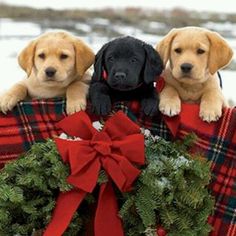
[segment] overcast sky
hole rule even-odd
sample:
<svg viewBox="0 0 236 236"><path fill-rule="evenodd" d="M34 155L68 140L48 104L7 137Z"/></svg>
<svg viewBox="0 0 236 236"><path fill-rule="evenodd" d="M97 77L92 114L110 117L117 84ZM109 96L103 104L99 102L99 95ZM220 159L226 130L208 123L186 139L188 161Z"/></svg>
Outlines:
<svg viewBox="0 0 236 236"><path fill-rule="evenodd" d="M34 6L32 7L43 8L48 7L56 9L77 8L87 8L92 9L92 8L115 7L113 8L121 7L125 7L129 6L138 7L145 7L155 9L153 8L162 9L170 9L174 7L178 7L200 11L206 11L227 12L236 13L236 4L235 0L106 0L108 1L102 0L43 0L0 0L0 3L7 3L17 5Z"/></svg>

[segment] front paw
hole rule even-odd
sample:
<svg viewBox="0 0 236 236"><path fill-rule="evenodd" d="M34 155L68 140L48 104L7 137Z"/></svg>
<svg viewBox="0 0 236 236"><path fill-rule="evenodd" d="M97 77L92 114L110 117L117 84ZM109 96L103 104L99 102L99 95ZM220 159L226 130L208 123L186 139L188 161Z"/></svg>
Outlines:
<svg viewBox="0 0 236 236"><path fill-rule="evenodd" d="M77 99L71 100L73 99L67 99L66 106L67 115L68 113L69 115L79 111L87 109L86 108L86 99Z"/></svg>
<svg viewBox="0 0 236 236"><path fill-rule="evenodd" d="M0 97L0 110L5 114L8 112L6 111L11 111L21 99L16 96L12 95L14 94L7 93Z"/></svg>
<svg viewBox="0 0 236 236"><path fill-rule="evenodd" d="M203 103L201 103L200 106L200 111L199 115L203 121L205 121L209 123L213 121L217 121L222 115L222 106L220 104L216 105L209 104Z"/></svg>
<svg viewBox="0 0 236 236"><path fill-rule="evenodd" d="M168 116L171 117L179 114L181 110L181 102L179 98L174 98L176 99L164 99L160 100L159 107L159 109L163 114Z"/></svg>
<svg viewBox="0 0 236 236"><path fill-rule="evenodd" d="M143 100L142 98L141 104L141 108L145 115L152 116L157 113L158 109L158 100L154 98L144 98Z"/></svg>
<svg viewBox="0 0 236 236"><path fill-rule="evenodd" d="M111 104L111 100L109 96L105 95L102 95L98 98L94 99L94 100L93 102L92 100L93 110L97 115L108 115L111 111L112 106Z"/></svg>

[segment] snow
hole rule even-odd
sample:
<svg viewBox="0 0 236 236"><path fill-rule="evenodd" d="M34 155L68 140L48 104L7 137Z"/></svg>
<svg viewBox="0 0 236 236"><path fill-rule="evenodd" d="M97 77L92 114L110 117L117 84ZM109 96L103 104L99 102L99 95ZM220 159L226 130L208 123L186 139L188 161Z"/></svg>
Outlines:
<svg viewBox="0 0 236 236"><path fill-rule="evenodd" d="M174 162L175 168L176 169L177 169L184 165L186 165L190 163L191 161L187 159L187 158L183 156L179 156L177 159L176 158Z"/></svg>
<svg viewBox="0 0 236 236"><path fill-rule="evenodd" d="M61 133L59 137L61 139L71 141L80 141L83 140L79 137L71 137L69 136L65 133Z"/></svg>
<svg viewBox="0 0 236 236"><path fill-rule="evenodd" d="M41 29L40 28L37 24L29 22L17 22L10 20L12 19L3 18L1 19L0 17L0 35L5 37L10 36L16 36L21 37L26 36L30 37L39 35L41 33Z"/></svg>
<svg viewBox="0 0 236 236"><path fill-rule="evenodd" d="M98 130L98 131L102 129L103 127L102 123L98 121L96 121L92 123L93 127L97 130Z"/></svg>
<svg viewBox="0 0 236 236"><path fill-rule="evenodd" d="M203 27L216 31L220 32L227 31L229 32L233 30L231 29L236 29L236 24L234 24L230 22L219 23L213 22L209 21L211 22L207 22L207 23L202 25L202 27Z"/></svg>
<svg viewBox="0 0 236 236"><path fill-rule="evenodd" d="M164 29L165 29L166 25L166 24L158 22L153 21L149 23L149 27L153 29L159 29L157 30Z"/></svg>
<svg viewBox="0 0 236 236"><path fill-rule="evenodd" d="M75 26L76 29L83 31L87 33L91 32L92 30L91 26L87 25L89 24L81 23L77 23Z"/></svg>
<svg viewBox="0 0 236 236"><path fill-rule="evenodd" d="M95 19L91 19L90 22L96 25L104 26L108 26L110 23L108 19L100 18L93 18Z"/></svg>
<svg viewBox="0 0 236 236"><path fill-rule="evenodd" d="M159 180L157 180L158 185L162 188L166 187L169 188L170 186L170 181L165 177L161 177L161 179Z"/></svg>

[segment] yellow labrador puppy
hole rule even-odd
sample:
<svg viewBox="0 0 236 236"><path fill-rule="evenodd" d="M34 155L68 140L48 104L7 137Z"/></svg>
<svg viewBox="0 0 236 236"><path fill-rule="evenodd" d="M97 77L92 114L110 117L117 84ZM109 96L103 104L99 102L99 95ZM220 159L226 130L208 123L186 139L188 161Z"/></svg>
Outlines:
<svg viewBox="0 0 236 236"><path fill-rule="evenodd" d="M86 109L86 97L88 92L89 82L91 78L87 70L93 63L95 57L93 52L83 41L68 33L63 31L46 33L29 43L27 47L20 53L18 59L20 66L27 72L27 78L17 83L0 98L0 110L5 113L13 108L18 102L27 98L51 98L59 96L66 96L67 100L67 113L69 114Z"/></svg>
<svg viewBox="0 0 236 236"><path fill-rule="evenodd" d="M222 108L228 104L222 93L217 76L216 72L230 63L233 55L233 51L224 39L217 33L202 28L194 27L183 27L185 28L174 29L170 31L156 47L162 58L166 67L165 68L163 76L165 81L165 86L160 95L160 101L159 108L162 113L169 116L174 116L180 113L181 107L181 101L196 103L200 103L200 117L205 121L209 122L218 120L222 114Z"/></svg>

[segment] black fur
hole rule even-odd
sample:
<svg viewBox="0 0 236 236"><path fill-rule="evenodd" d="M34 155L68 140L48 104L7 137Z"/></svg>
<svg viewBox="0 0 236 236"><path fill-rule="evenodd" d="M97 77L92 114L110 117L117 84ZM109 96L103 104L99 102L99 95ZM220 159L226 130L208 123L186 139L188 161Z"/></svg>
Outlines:
<svg viewBox="0 0 236 236"><path fill-rule="evenodd" d="M157 112L159 99L154 86L154 82L161 73L163 69L163 64L159 54L155 51L153 47L138 39L129 36L118 38L104 45L96 55L94 67L94 74L93 74L89 92L89 96L95 113L99 115L107 115L111 110L111 104L116 101L139 100L141 103L141 107L146 115L153 115ZM103 77L103 71L105 70L107 74L107 81Z"/></svg>

